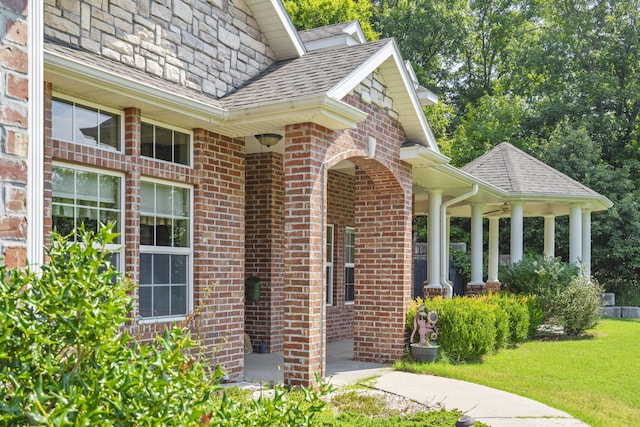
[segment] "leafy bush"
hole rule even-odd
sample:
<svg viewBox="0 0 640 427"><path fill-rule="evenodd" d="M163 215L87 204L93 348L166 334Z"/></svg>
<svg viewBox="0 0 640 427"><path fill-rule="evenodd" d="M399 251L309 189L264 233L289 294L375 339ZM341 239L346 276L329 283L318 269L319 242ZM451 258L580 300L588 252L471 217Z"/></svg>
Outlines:
<svg viewBox="0 0 640 427"><path fill-rule="evenodd" d="M523 342L529 337L529 331L531 320L530 312L526 301L522 298L502 293L490 295L490 300L498 305L507 313L509 329L508 344L513 345Z"/></svg>
<svg viewBox="0 0 640 427"><path fill-rule="evenodd" d="M529 320L528 334L528 338L533 338L537 333L539 326L543 323L544 319L544 314L541 308L535 295L520 295L515 297L527 308Z"/></svg>
<svg viewBox="0 0 640 427"><path fill-rule="evenodd" d="M561 294L558 299L557 310L557 320L564 328L565 333L570 336L577 336L589 329L595 327L600 319L600 313L601 297L603 289L597 282L589 282L585 277L576 277L570 284Z"/></svg>
<svg viewBox="0 0 640 427"><path fill-rule="evenodd" d="M0 425L93 425L110 426L147 425L184 426L216 424L227 425L309 425L311 417L322 408L323 403L314 392L305 391L306 406L279 396L247 405L239 405L224 397L216 397L221 370L210 372L199 358L187 328L176 326L168 329L150 344L142 344L132 338L123 327L132 308L131 283L113 270L107 261L109 254L105 247L115 236L110 227L103 227L96 236L81 229L76 236L77 243L69 243L68 239L54 234L48 254L50 261L38 275L28 268L10 270L0 265Z"/></svg>
<svg viewBox="0 0 640 427"><path fill-rule="evenodd" d="M570 284L574 278L581 276L579 267L563 262L558 258L549 258L542 255L533 255L529 254L519 262L511 265L503 266L500 277L508 291L518 294L529 294L534 295L543 313L544 322L550 322L557 314L557 305L558 299L562 293Z"/></svg>
<svg viewBox="0 0 640 427"><path fill-rule="evenodd" d="M486 296L470 298L464 297L457 297L450 299L437 298L425 300L418 298L412 301L407 311L406 324L408 334L413 329L413 320L418 306L424 303L426 311L436 311L438 315L438 324L439 332L438 343L442 352L441 357L455 362L479 360L485 355L494 350L517 344L528 338L530 326L530 306L535 308L535 298L517 296L505 294L495 294Z"/></svg>
<svg viewBox="0 0 640 427"><path fill-rule="evenodd" d="M438 343L441 349L449 359L455 362L478 360L493 350L496 342L496 318L491 307L477 299L460 297L450 299L436 298L425 301L426 311L434 311L438 313L439 336Z"/></svg>

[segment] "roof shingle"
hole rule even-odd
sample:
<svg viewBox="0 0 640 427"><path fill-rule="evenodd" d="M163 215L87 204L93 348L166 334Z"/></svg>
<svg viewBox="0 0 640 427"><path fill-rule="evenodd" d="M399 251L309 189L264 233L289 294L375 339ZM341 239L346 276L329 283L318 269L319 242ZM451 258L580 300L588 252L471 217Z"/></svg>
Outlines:
<svg viewBox="0 0 640 427"><path fill-rule="evenodd" d="M503 142L482 156L464 166L462 170L484 181L510 193L525 194L552 194L572 196L600 196L598 193L520 150L508 143Z"/></svg>
<svg viewBox="0 0 640 427"><path fill-rule="evenodd" d="M377 51L387 44L390 40L381 40L374 42L328 50L310 52L299 58L278 62L237 90L221 99L224 107L230 110L262 105L324 94L336 85L368 59Z"/></svg>

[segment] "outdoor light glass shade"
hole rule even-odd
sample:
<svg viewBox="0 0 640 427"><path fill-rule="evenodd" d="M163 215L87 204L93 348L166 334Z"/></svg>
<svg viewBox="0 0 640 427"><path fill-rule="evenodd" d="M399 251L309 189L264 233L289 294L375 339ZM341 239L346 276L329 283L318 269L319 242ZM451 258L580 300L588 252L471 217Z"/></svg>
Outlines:
<svg viewBox="0 0 640 427"><path fill-rule="evenodd" d="M273 133L267 133L265 134L261 134L255 135L255 137L260 143L261 144L267 147L270 147L277 144L281 139L282 135L277 134Z"/></svg>

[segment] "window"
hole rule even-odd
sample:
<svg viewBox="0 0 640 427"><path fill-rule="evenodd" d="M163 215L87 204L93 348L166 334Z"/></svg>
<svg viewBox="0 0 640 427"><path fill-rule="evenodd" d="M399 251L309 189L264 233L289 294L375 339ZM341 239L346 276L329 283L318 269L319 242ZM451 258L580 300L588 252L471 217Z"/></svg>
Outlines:
<svg viewBox="0 0 640 427"><path fill-rule="evenodd" d="M121 130L121 114L107 111L100 108L92 107L53 97L52 104L52 137L56 139L82 144L103 147L109 147L120 150Z"/></svg>
<svg viewBox="0 0 640 427"><path fill-rule="evenodd" d="M52 169L52 223L54 230L63 235L67 235L82 225L89 231L97 232L99 225L111 222L115 223L114 231L121 233L122 213L121 191L122 180L120 176L91 170L83 168L54 165ZM112 264L119 270L121 255L117 252L112 255ZM118 251L122 238L118 235L113 245L108 245L109 250Z"/></svg>
<svg viewBox="0 0 640 427"><path fill-rule="evenodd" d="M355 267L354 263L355 257L355 228L347 227L345 231L345 303L354 303L354 293L355 289L354 274Z"/></svg>
<svg viewBox="0 0 640 427"><path fill-rule="evenodd" d="M141 155L144 156L179 164L187 165L191 165L191 134L145 122L142 122L141 149Z"/></svg>
<svg viewBox="0 0 640 427"><path fill-rule="evenodd" d="M326 230L326 254L325 265L326 270L325 274L326 288L326 305L333 305L333 257L334 235L333 231L334 231L333 225L327 225Z"/></svg>
<svg viewBox="0 0 640 427"><path fill-rule="evenodd" d="M141 186L140 242L141 247L140 262L140 276L139 299L140 315L144 318L178 316L186 315L189 305L189 291L191 280L191 262L192 256L190 232L191 226L191 192L190 188L147 181L142 181Z"/></svg>

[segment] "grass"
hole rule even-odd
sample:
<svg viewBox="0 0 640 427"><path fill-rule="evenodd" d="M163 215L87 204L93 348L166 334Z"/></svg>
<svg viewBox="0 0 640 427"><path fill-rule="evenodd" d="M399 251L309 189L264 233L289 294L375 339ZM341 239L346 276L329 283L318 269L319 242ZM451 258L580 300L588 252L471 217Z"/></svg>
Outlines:
<svg viewBox="0 0 640 427"><path fill-rule="evenodd" d="M482 363L453 365L446 362L423 364L399 362L396 368L469 381L525 396L564 411L594 427L604 427L637 425L640 418L640 319L603 320L598 327L590 331L588 337L571 340L566 339L530 341L515 349L505 350L486 358Z"/></svg>

